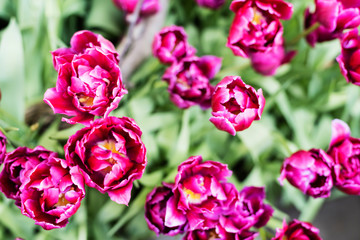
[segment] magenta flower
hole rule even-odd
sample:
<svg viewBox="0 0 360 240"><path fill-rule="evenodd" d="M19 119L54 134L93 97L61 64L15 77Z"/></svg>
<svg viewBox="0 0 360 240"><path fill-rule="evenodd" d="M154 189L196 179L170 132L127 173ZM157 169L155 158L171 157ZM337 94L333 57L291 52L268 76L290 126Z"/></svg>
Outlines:
<svg viewBox="0 0 360 240"><path fill-rule="evenodd" d="M178 166L178 173L175 178L175 182L172 190L174 195L169 198L166 208L165 220L165 224L170 227L174 227L181 226L188 223L188 230L191 231L198 229L203 229L214 228L217 223L222 210L222 202L227 199L224 189L224 185L227 177L231 175L231 172L226 165L217 162L209 161L202 162L202 156L193 156L188 159Z"/></svg>
<svg viewBox="0 0 360 240"><path fill-rule="evenodd" d="M4 160L6 153L6 137L0 130L0 163L1 165L4 161Z"/></svg>
<svg viewBox="0 0 360 240"><path fill-rule="evenodd" d="M292 240L297 240L301 239L312 240L320 240L322 239L319 234L319 230L312 225L311 223L305 222L300 221L296 219L294 219L287 225L285 221L284 221L282 229L276 229L276 233L275 237L270 240L285 240L283 239Z"/></svg>
<svg viewBox="0 0 360 240"><path fill-rule="evenodd" d="M110 112L117 107L121 99L127 92L123 85L120 68L115 60L117 56L111 50L112 45L109 42L98 35L96 39L93 33L86 31L75 34L71 40L72 45L70 49L59 49L53 52L54 67L58 72L58 77L56 87L48 89L45 93L44 97L44 101L53 109L54 113L59 113L74 117L70 119L63 119L69 123L74 123L79 122L87 125L96 116L108 116Z"/></svg>
<svg viewBox="0 0 360 240"><path fill-rule="evenodd" d="M169 91L171 101L180 108L185 109L197 104L203 109L208 109L211 105L211 98L214 87L210 85L209 80L213 78L220 69L222 59L214 56L207 56L199 57L193 56L184 58L183 60L170 66L163 75L163 80L169 83L168 91Z"/></svg>
<svg viewBox="0 0 360 240"><path fill-rule="evenodd" d="M248 231L244 231L240 233L237 233L227 232L220 228L222 227L211 228L213 229L200 230L188 231L183 238L183 240L207 240L211 239L228 240L254 240L258 234L259 233Z"/></svg>
<svg viewBox="0 0 360 240"><path fill-rule="evenodd" d="M20 188L21 192L21 213L35 220L35 224L39 225L46 230L65 227L68 222L68 218L75 214L80 205L81 201L85 197L84 179L82 175L74 168L70 170L62 159L51 157L40 163L33 169L29 170L29 174L25 178Z"/></svg>
<svg viewBox="0 0 360 240"><path fill-rule="evenodd" d="M319 21L320 27L313 32L308 35L306 39L311 46L314 46L316 42L322 42L331 40L340 37L342 33L345 29L352 29L358 27L360 24L360 8L359 4L355 1L333 0L315 0L316 9L314 13L310 13L309 9L306 10L305 15L305 27L308 28L312 25Z"/></svg>
<svg viewBox="0 0 360 240"><path fill-rule="evenodd" d="M212 99L212 116L209 120L219 129L227 132L235 136L236 131L241 131L249 127L254 120L260 120L264 108L265 102L261 88L257 91L251 86L244 83L240 77L236 76L227 76L220 81L216 86Z"/></svg>
<svg viewBox="0 0 360 240"><path fill-rule="evenodd" d="M332 136L328 152L332 156L334 163L334 182L336 187L347 194L360 195L360 139L349 136L351 135L350 129L346 123L338 119L334 119L332 123Z"/></svg>
<svg viewBox="0 0 360 240"><path fill-rule="evenodd" d="M4 193L7 198L14 199L17 206L20 206L20 187L23 183L28 177L30 171L36 167L39 163L51 158L57 157L57 153L49 151L41 146L38 146L32 149L25 147L20 147L6 154L4 161L3 168L0 174L0 191Z"/></svg>
<svg viewBox="0 0 360 240"><path fill-rule="evenodd" d="M206 8L216 9L222 6L225 2L225 0L196 0L197 4L202 7L208 7Z"/></svg>
<svg viewBox="0 0 360 240"><path fill-rule="evenodd" d="M279 19L290 19L293 10L292 5L281 0L270 1L264 0L253 0L249 1L241 0L233 0L229 8L235 13L235 17L231 26L229 33L227 45L233 52L237 56L245 57L250 59L255 70L260 73L266 75L273 75L278 67L282 64L288 62L294 55L294 51L288 54L284 51L283 28Z"/></svg>
<svg viewBox="0 0 360 240"><path fill-rule="evenodd" d="M144 17L150 15L157 13L160 9L160 5L159 0L144 0L142 6L141 5L140 15ZM132 14L135 11L138 0L113 0L114 4L121 10L122 10L128 14Z"/></svg>
<svg viewBox="0 0 360 240"><path fill-rule="evenodd" d="M87 185L109 195L110 199L120 204L128 204L131 196L131 192L133 181L141 177L147 163L145 147L140 137L142 133L140 129L133 119L126 117L121 118L113 117L106 117L108 118L96 119L90 125L80 130L70 137L65 147L65 157L71 168L79 168L79 170L84 176Z"/></svg>
<svg viewBox="0 0 360 240"><path fill-rule="evenodd" d="M356 28L344 34L341 40L341 53L336 59L340 65L340 69L342 74L348 82L352 83L360 87L360 37Z"/></svg>
<svg viewBox="0 0 360 240"><path fill-rule="evenodd" d="M158 58L161 63L166 64L172 64L181 60L187 56L192 56L196 53L196 49L190 45L187 41L187 35L183 27L179 26L169 26L163 28L159 33L155 35L154 40L152 46L153 55Z"/></svg>
<svg viewBox="0 0 360 240"><path fill-rule="evenodd" d="M157 235L162 234L173 236L177 234L182 234L187 226L186 223L180 226L173 227L169 227L165 225L166 210L166 205L169 200L173 195L172 189L174 185L166 183L163 183L163 186L155 188L149 193L146 199L145 208L145 219L147 223L150 230L154 231Z"/></svg>
<svg viewBox="0 0 360 240"><path fill-rule="evenodd" d="M312 149L308 151L301 150L293 154L289 157L285 159L281 169L281 174L279 180L281 185L285 178L295 187L301 190L305 194L309 195L315 198L322 197L320 198L325 198L330 196L330 192L333 186L333 182L332 173L331 169L333 165L333 161L331 157L325 152L321 149Z"/></svg>

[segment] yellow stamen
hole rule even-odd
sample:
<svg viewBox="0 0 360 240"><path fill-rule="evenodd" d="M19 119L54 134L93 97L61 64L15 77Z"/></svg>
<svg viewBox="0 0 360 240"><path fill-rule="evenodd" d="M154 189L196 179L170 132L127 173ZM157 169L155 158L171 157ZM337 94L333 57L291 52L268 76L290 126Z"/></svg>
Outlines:
<svg viewBox="0 0 360 240"><path fill-rule="evenodd" d="M183 190L185 194L187 199L188 199L190 203L198 203L201 201L199 201L201 197L201 194L197 193L195 193L189 189L185 188Z"/></svg>
<svg viewBox="0 0 360 240"><path fill-rule="evenodd" d="M260 24L262 19L263 20L264 20L264 16L258 11L254 8L253 13L254 11L254 15L253 18L252 23L256 24Z"/></svg>
<svg viewBox="0 0 360 240"><path fill-rule="evenodd" d="M83 96L79 98L78 97L80 104L81 102L81 105L88 107L88 106L92 106L93 104L94 98L87 96Z"/></svg>

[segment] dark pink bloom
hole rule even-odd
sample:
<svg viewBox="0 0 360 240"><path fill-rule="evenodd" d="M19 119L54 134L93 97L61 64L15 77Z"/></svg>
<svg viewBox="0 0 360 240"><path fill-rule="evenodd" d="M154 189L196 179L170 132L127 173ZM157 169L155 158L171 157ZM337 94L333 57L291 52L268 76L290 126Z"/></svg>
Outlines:
<svg viewBox="0 0 360 240"><path fill-rule="evenodd" d="M265 102L261 88L257 91L251 86L244 83L240 77L236 76L227 76L220 81L216 86L215 90L212 97L212 116L209 120L219 129L225 131L235 136L236 131L241 131L249 127L254 120L260 120L264 108Z"/></svg>
<svg viewBox="0 0 360 240"><path fill-rule="evenodd" d="M70 123L78 122L88 124L96 116L108 116L110 112L117 107L123 95L127 93L122 81L120 68L115 60L116 56L110 51L112 46L109 42L98 35L96 39L93 33L85 32L75 34L71 41L72 45L70 49L59 49L53 52L54 67L58 72L58 77L56 87L48 89L45 93L44 97L44 101L53 109L54 113L64 114L68 116L75 116L71 119L64 119Z"/></svg>
<svg viewBox="0 0 360 240"><path fill-rule="evenodd" d="M320 197L325 198L330 196L330 192L333 186L333 182L332 173L331 169L333 165L333 161L331 157L325 152L321 149L312 149L308 151L301 150L293 154L289 157L285 159L281 169L281 174L279 180L281 184L286 179L294 186L302 191L302 192L315 198Z"/></svg>
<svg viewBox="0 0 360 240"><path fill-rule="evenodd" d="M197 4L200 6L209 8L214 9L216 9L222 6L225 2L225 0L196 0Z"/></svg>
<svg viewBox="0 0 360 240"><path fill-rule="evenodd" d="M4 161L4 160L6 153L6 137L0 130L0 163L1 165Z"/></svg>
<svg viewBox="0 0 360 240"><path fill-rule="evenodd" d="M276 233L275 237L270 240L298 240L302 239L307 240L320 240L322 239L319 234L319 230L312 225L311 223L305 222L300 221L296 219L294 219L287 225L285 221L284 221L282 229L276 229Z"/></svg>
<svg viewBox="0 0 360 240"><path fill-rule="evenodd" d="M154 14L158 12L160 8L160 5L159 0L144 0L142 6L141 5L140 15L142 16L146 16ZM129 14L133 13L135 11L138 0L113 0L114 4L120 9Z"/></svg>
<svg viewBox="0 0 360 240"><path fill-rule="evenodd" d="M278 67L282 64L288 62L294 54L294 52L288 54L284 51L283 28L279 19L290 19L293 10L292 5L281 0L270 1L266 0L253 0L249 1L241 0L233 0L229 8L235 13L235 17L231 26L229 33L227 45L233 52L237 56L245 57L250 59L255 70L260 73L266 75L273 75Z"/></svg>
<svg viewBox="0 0 360 240"><path fill-rule="evenodd" d="M224 188L224 185L227 177L231 175L231 172L225 164L212 161L208 161L202 162L202 156L193 156L188 159L178 166L178 173L175 178L173 189L174 196L171 196L167 202L165 218L165 224L170 227L174 227L181 226L188 223L188 230L191 231L198 229L203 229L214 228L217 223L222 210L222 202L226 200L227 198Z"/></svg>
<svg viewBox="0 0 360 240"><path fill-rule="evenodd" d="M308 43L312 46L314 46L316 42L321 42L331 40L340 37L342 33L345 29L350 29L358 27L360 24L360 4L356 1L330 0L315 0L316 9L314 13L310 13L309 9L306 10L305 15L305 27L308 28L312 25L319 21L320 27L313 32L308 35L307 38Z"/></svg>
<svg viewBox="0 0 360 240"><path fill-rule="evenodd" d="M190 45L187 41L187 35L183 27L177 26L169 26L163 28L159 33L155 35L154 40L152 46L153 55L158 58L161 63L166 64L171 64L179 61L187 56L192 56L196 53L196 49Z"/></svg>
<svg viewBox="0 0 360 240"><path fill-rule="evenodd" d="M335 176L334 181L336 187L347 194L360 195L360 139L349 136L351 135L350 129L346 123L338 119L334 119L332 123L332 137L329 148L328 153L332 156L334 163L334 168L333 166Z"/></svg>
<svg viewBox="0 0 360 240"><path fill-rule="evenodd" d="M38 146L32 149L25 147L20 147L6 154L4 161L3 168L0 174L0 191L4 193L6 197L10 198L15 200L16 205L20 206L20 187L23 183L28 177L30 171L36 167L39 163L51 158L57 157L57 153L48 150L40 146Z"/></svg>
<svg viewBox="0 0 360 240"><path fill-rule="evenodd" d="M84 178L74 167L71 171L62 159L51 157L40 163L33 169L29 170L29 174L26 177L20 188L21 192L21 212L25 215L35 220L36 224L41 226L46 230L65 227L68 222L68 218L75 214L80 205L81 201L85 197Z"/></svg>
<svg viewBox="0 0 360 240"><path fill-rule="evenodd" d="M172 189L174 185L166 183L163 183L163 186L155 188L148 195L146 199L145 208L145 219L150 229L156 233L157 235L162 234L173 236L177 234L182 234L186 226L186 223L180 226L172 227L165 226L166 206L168 201L173 195Z"/></svg>
<svg viewBox="0 0 360 240"><path fill-rule="evenodd" d="M222 240L254 240L258 234L259 233L249 231L245 231L238 233L227 232L222 229L220 228L222 227L218 227L214 228L205 230L200 230L188 231L183 238L183 240L207 240L211 239Z"/></svg>
<svg viewBox="0 0 360 240"><path fill-rule="evenodd" d="M207 110L211 105L211 98L214 87L210 85L209 80L213 78L220 69L222 59L214 56L207 56L199 57L193 56L191 57L187 57L169 67L163 75L163 80L169 83L168 89L170 96L170 98L177 107L185 109L197 104L202 108Z"/></svg>
<svg viewBox="0 0 360 240"><path fill-rule="evenodd" d="M357 28L345 33L341 41L341 53L336 59L340 65L340 69L342 74L348 82L352 83L360 87L360 38Z"/></svg>
<svg viewBox="0 0 360 240"><path fill-rule="evenodd" d="M85 183L89 186L109 195L110 199L120 204L128 204L131 196L131 192L133 181L141 177L147 163L145 147L141 139L142 132L133 119L126 117L121 118L113 117L106 117L108 118L96 119L90 125L80 130L70 137L64 148L66 160L72 168L78 168L85 178Z"/></svg>

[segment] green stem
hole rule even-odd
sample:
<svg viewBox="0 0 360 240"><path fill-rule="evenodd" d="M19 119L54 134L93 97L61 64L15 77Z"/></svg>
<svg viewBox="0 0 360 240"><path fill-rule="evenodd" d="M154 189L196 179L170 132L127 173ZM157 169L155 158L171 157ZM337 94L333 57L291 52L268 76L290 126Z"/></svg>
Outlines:
<svg viewBox="0 0 360 240"><path fill-rule="evenodd" d="M309 198L307 202L306 206L299 216L299 220L304 221L310 222L314 219L321 208L325 200L326 199L320 198L315 199L313 198Z"/></svg>
<svg viewBox="0 0 360 240"><path fill-rule="evenodd" d="M321 24L318 22L315 23L308 28L306 29L294 38L293 39L289 41L288 46L292 46L296 44L298 41L304 37L305 37L314 31L319 27L320 27Z"/></svg>

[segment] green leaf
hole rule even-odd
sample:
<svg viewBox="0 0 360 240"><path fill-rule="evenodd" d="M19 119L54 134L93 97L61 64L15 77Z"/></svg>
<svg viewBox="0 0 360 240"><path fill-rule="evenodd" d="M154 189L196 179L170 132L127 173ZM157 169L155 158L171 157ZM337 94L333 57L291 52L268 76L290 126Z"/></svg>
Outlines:
<svg viewBox="0 0 360 240"><path fill-rule="evenodd" d="M2 96L0 106L7 112L16 118L20 122L24 122L25 104L25 89L24 66L24 53L23 49L22 38L19 27L14 18L12 18L8 26L3 33L0 44L0 65L2 69L0 73L0 88Z"/></svg>
<svg viewBox="0 0 360 240"><path fill-rule="evenodd" d="M135 199L130 202L129 207L129 208L124 214L117 222L109 231L107 235L107 236L111 237L112 236L128 221L132 218L140 211L143 209L145 203L146 195L152 190L148 188L144 188L138 195Z"/></svg>

